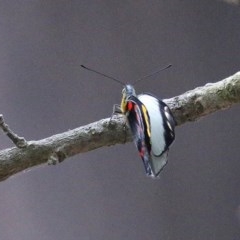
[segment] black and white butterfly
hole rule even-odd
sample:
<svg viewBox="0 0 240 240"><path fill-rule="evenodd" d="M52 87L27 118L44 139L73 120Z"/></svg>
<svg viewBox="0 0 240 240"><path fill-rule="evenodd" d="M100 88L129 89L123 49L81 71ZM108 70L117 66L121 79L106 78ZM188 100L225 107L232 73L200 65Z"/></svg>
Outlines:
<svg viewBox="0 0 240 240"><path fill-rule="evenodd" d="M117 79L81 65L84 68L102 75L120 83L125 86L122 91L122 98L121 105L116 109L126 116L129 125L133 136L133 139L143 162L146 174L154 178L159 176L159 174L167 163L168 151L175 138L175 134L174 130L175 126L175 121L170 109L164 102L151 94L146 93L137 95L133 86L129 84L126 85ZM149 77L157 72L146 76Z"/></svg>

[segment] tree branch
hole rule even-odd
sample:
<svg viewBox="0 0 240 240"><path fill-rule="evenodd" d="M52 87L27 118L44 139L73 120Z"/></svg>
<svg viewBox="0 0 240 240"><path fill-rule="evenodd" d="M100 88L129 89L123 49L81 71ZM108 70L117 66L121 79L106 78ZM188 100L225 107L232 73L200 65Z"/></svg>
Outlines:
<svg viewBox="0 0 240 240"><path fill-rule="evenodd" d="M23 148L16 147L10 148L0 151L0 182L17 173L32 167L47 163L53 165L79 153L90 151L105 146L109 146L117 144L122 144L132 140L130 132L123 115L115 115L112 119L108 118L59 134L37 141L28 141ZM202 87L200 87L173 98L164 100L171 109L178 125L179 126L189 121L194 121L213 112L231 107L232 105L240 102L240 71L236 74L216 83L209 83Z"/></svg>

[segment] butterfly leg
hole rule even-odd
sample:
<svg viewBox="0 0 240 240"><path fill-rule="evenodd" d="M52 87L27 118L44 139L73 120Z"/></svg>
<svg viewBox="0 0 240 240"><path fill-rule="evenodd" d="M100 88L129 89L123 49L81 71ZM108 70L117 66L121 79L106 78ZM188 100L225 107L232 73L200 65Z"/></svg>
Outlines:
<svg viewBox="0 0 240 240"><path fill-rule="evenodd" d="M114 104L113 107L113 113L111 114L122 114L121 106L118 104Z"/></svg>
<svg viewBox="0 0 240 240"><path fill-rule="evenodd" d="M114 116L114 115L121 114L122 114L122 113L120 105L116 104L114 104L113 107L113 111L110 118L110 122L111 122Z"/></svg>

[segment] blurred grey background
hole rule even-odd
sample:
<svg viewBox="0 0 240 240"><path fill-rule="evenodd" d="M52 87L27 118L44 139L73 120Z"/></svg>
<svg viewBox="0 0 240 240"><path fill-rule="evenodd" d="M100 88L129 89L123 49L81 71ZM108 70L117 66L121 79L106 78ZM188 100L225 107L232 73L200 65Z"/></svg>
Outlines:
<svg viewBox="0 0 240 240"><path fill-rule="evenodd" d="M113 103L120 103L122 86L80 68L81 63L131 83L136 79L170 63L174 64L172 68L136 85L137 92L150 91L162 98L169 98L210 82L215 82L239 71L240 61L240 7L217 1L166 1L162 0L108 1L30 1L5 0L0 2L0 113L4 115L6 122L19 134L29 140L36 140L105 118L111 115ZM143 166L133 143L100 149L71 158L56 166L45 166L22 173L0 183L0 240L13 240L98 239L133 240L157 239L174 240L198 239L211 240L240 239L240 161L239 156L240 118L239 105L225 111L219 112L194 123L188 123L176 129L177 138L169 153L169 163L162 173L160 180L155 181L145 176ZM0 137L0 149L12 146L11 142L1 132Z"/></svg>

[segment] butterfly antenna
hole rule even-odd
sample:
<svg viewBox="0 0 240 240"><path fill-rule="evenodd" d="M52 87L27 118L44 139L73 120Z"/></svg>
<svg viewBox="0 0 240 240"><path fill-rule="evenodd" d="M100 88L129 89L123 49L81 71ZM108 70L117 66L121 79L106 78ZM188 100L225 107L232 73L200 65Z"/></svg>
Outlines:
<svg viewBox="0 0 240 240"><path fill-rule="evenodd" d="M156 74L171 67L172 65L173 64L168 64L168 65L159 70L156 71L152 73L142 77L138 79L134 82L134 84L138 83L143 80L147 78L151 77Z"/></svg>
<svg viewBox="0 0 240 240"><path fill-rule="evenodd" d="M118 83L122 85L126 85L124 83L117 79L113 77L100 72L93 69L89 68L84 65L80 65L81 67L85 69L96 73L109 79L113 80Z"/></svg>

